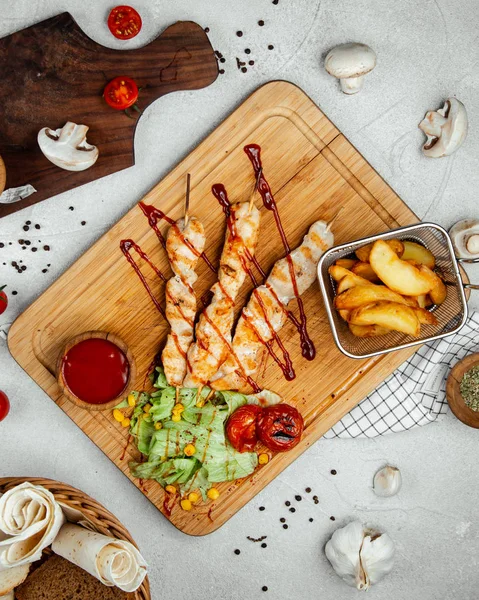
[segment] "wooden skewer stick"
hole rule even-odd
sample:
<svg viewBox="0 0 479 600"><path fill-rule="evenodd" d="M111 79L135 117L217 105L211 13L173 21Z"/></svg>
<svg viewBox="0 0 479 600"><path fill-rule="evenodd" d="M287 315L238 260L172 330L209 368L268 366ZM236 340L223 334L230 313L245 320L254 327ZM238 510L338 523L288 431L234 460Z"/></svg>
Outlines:
<svg viewBox="0 0 479 600"><path fill-rule="evenodd" d="M344 206L342 206L334 216L327 224L326 231L328 232L330 231L333 224L340 214L344 209Z"/></svg>
<svg viewBox="0 0 479 600"><path fill-rule="evenodd" d="M175 396L175 403L178 404L179 402L179 398L180 388L178 387L176 387Z"/></svg>
<svg viewBox="0 0 479 600"><path fill-rule="evenodd" d="M190 192L190 184L191 176L188 172L187 177L187 184L186 191L185 204L184 219L184 223L185 229L188 224L189 218L189 214Z"/></svg>
<svg viewBox="0 0 479 600"><path fill-rule="evenodd" d="M259 186L259 181L262 174L262 168L259 169L254 188L249 201L249 206L248 215L251 211L254 203L254 198Z"/></svg>

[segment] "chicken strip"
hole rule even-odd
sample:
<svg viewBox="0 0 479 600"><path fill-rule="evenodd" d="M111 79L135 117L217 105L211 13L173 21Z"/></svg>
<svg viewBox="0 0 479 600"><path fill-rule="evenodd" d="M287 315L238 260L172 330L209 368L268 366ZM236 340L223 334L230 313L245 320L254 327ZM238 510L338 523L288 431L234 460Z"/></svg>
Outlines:
<svg viewBox="0 0 479 600"><path fill-rule="evenodd" d="M192 388L200 388L206 385L229 353L233 328L235 300L247 274L251 258L255 252L259 232L260 214L256 207L246 202L229 205L223 186L214 186L213 192L217 198L221 195L227 216L227 230L219 268L218 281L210 288L213 295L211 302L201 314L195 330L196 340L189 348L187 358L187 372L182 386Z"/></svg>
<svg viewBox="0 0 479 600"><path fill-rule="evenodd" d="M334 236L329 230L327 223L323 221L316 221L310 228L301 245L291 252L290 257L296 280L296 291L293 284L288 258L284 257L276 262L264 285L257 287L253 292L248 303L244 308L236 328L232 345L233 351L226 359L210 382L212 388L218 390L249 390L247 378L254 377L261 363L260 359L266 343L272 340L277 332L281 329L288 317L287 305L297 294L302 295L312 284L316 278L317 264L323 252L334 244Z"/></svg>
<svg viewBox="0 0 479 600"><path fill-rule="evenodd" d="M196 217L190 217L186 226L184 218L179 220L171 226L167 237L166 248L171 267L174 273L167 283L166 288L166 317L171 327L166 344L162 352L162 362L168 384L177 387L181 386L187 370L186 361L188 349L193 339L195 317L196 313L196 297L192 286L198 278L195 269L198 259L202 253L205 245L205 233L203 225Z"/></svg>

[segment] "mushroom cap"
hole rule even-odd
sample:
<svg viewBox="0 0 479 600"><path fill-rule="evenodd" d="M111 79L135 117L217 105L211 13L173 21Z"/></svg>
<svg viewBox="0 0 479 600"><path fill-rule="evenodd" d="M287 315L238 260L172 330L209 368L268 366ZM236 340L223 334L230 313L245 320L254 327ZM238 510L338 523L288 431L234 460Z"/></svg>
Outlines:
<svg viewBox="0 0 479 600"><path fill-rule="evenodd" d="M463 143L467 135L468 129L468 121L467 112L464 104L455 98L448 98L445 102L444 106L436 111L429 111L421 123L419 124L419 128L426 134L427 138L426 142L423 146L423 151L426 157L438 158L450 155L458 149Z"/></svg>
<svg viewBox="0 0 479 600"><path fill-rule="evenodd" d="M368 46L361 43L352 42L339 45L330 50L325 59L325 69L331 75L339 79L358 77L362 76L373 70L376 65L376 53Z"/></svg>
<svg viewBox="0 0 479 600"><path fill-rule="evenodd" d="M472 236L479 235L479 219L465 219L455 223L450 229L449 233L457 258L478 258L479 253L471 252L470 247L474 248L475 244L470 244L468 249L468 242Z"/></svg>

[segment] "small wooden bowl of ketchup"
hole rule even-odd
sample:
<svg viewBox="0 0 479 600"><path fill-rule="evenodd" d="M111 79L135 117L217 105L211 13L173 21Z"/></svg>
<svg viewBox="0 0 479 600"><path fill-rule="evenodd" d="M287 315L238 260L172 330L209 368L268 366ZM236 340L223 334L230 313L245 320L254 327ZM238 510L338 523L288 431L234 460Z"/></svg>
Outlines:
<svg viewBox="0 0 479 600"><path fill-rule="evenodd" d="M118 404L129 391L129 387L136 374L135 359L124 341L114 334L100 331L90 331L76 336L67 343L57 362L57 381L64 395L76 405L91 411L110 409Z"/></svg>

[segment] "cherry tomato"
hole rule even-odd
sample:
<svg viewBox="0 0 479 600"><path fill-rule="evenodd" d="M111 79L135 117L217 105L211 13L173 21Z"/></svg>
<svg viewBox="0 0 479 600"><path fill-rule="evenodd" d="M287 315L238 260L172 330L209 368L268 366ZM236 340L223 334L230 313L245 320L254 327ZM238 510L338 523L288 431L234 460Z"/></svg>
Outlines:
<svg viewBox="0 0 479 600"><path fill-rule="evenodd" d="M124 40L130 39L136 36L140 32L142 25L142 20L138 12L132 7L125 5L121 5L112 9L108 18L108 26L110 31L116 38Z"/></svg>
<svg viewBox="0 0 479 600"><path fill-rule="evenodd" d="M262 408L256 405L246 405L237 409L229 418L226 425L226 434L231 444L237 451L242 452L252 451L258 440L256 429L256 424L258 416L261 412Z"/></svg>
<svg viewBox="0 0 479 600"><path fill-rule="evenodd" d="M2 286L1 288L0 286L0 315L6 311L8 304L8 299L6 293L3 291L6 286Z"/></svg>
<svg viewBox="0 0 479 600"><path fill-rule="evenodd" d="M270 450L280 452L289 450L293 448L299 443L304 427L304 422L302 416L296 408L286 404L278 404L264 408L258 417L257 426L257 432L259 440L265 444Z"/></svg>
<svg viewBox="0 0 479 600"><path fill-rule="evenodd" d="M9 400L7 396L4 392L0 391L0 422L4 420L8 414L10 409L10 404Z"/></svg>
<svg viewBox="0 0 479 600"><path fill-rule="evenodd" d="M121 76L113 79L106 85L103 95L109 106L117 110L124 110L129 108L137 101L139 91L137 85L133 79L125 76Z"/></svg>

